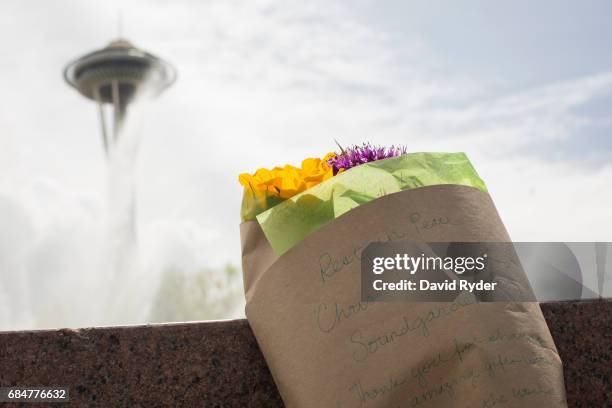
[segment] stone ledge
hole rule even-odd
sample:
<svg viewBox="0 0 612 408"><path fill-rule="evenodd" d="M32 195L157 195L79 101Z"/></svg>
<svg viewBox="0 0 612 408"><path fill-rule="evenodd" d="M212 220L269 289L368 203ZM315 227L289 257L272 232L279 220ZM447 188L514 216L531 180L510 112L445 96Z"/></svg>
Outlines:
<svg viewBox="0 0 612 408"><path fill-rule="evenodd" d="M230 321L155 325L0 333L0 386L69 386L71 406L104 407L154 407L181 406L275 408L283 405L246 319ZM563 361L569 407L595 407L612 406L611 378L612 370L612 301L563 302L542 304L542 308Z"/></svg>

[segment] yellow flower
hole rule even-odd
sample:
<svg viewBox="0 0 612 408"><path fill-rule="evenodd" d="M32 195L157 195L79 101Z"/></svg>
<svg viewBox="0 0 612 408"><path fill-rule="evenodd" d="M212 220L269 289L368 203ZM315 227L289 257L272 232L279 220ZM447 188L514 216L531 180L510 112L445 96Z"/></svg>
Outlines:
<svg viewBox="0 0 612 408"><path fill-rule="evenodd" d="M336 155L329 152L323 159L315 158L308 158L303 161L300 168L290 165L282 167L276 167L271 170L263 168L259 169L252 175L245 173L239 175L239 183L245 187L245 193L243 199L243 220L253 219L258 214L273 206L302 192L332 177L334 172L331 167L327 165L327 161Z"/></svg>
<svg viewBox="0 0 612 408"><path fill-rule="evenodd" d="M284 199L287 199L305 190L306 189L306 185L301 175L300 169L290 165L286 165L279 173L280 177L279 179L280 183L276 186L279 191L279 196Z"/></svg>
<svg viewBox="0 0 612 408"><path fill-rule="evenodd" d="M328 161L333 158L337 156L336 153L332 152L330 152L326 154L322 160L327 164Z"/></svg>
<svg viewBox="0 0 612 408"><path fill-rule="evenodd" d="M333 172L331 167L327 165L327 161L325 159L311 158L307 158L302 163L302 176L308 188L320 183L325 180L333 176Z"/></svg>

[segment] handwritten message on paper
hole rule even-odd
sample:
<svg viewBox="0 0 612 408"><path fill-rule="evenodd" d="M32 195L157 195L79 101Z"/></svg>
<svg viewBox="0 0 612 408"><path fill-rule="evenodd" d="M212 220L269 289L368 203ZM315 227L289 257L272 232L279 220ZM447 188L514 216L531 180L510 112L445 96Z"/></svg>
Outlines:
<svg viewBox="0 0 612 408"><path fill-rule="evenodd" d="M557 392L553 387L532 386L528 383L521 383L519 373L534 366L558 366L558 359L551 359L548 353L535 353L531 351L525 354L513 352L517 347L512 343L528 343L542 350L549 350L549 346L537 333L508 330L502 326L490 325L485 332L467 339L459 337L447 339L438 337L437 329L451 323L455 312L475 304L474 297L461 296L452 303L434 305L424 313L408 313L388 319L391 323L386 330L376 333L368 333L356 322L348 338L340 339L343 346L349 348L354 362L359 363L376 357L378 353L390 348L392 352L410 347L414 338L436 338L423 358L418 364L406 369L403 376L374 379L368 375L353 381L347 380L346 388L352 398L351 402L339 401L337 406L371 406L395 393L410 389L409 394L398 407L440 406L440 400L451 401L461 393L476 392L485 396L473 407L486 407L507 406L512 400L524 404L543 395L555 396ZM314 327L324 335L333 335L336 328L355 320L368 321L368 312L378 307L385 307L374 300L357 300L351 303L345 303L335 300L318 304L314 312ZM353 246L349 252L342 254L324 252L319 256L316 275L324 292L326 284L344 273L353 274L361 256L361 252L369 242L362 242ZM419 212L410 214L410 223L417 234L424 230L461 225L446 216L423 217ZM515 381L511 387L496 387L482 394L483 378L506 380L505 374L514 372ZM500 351L487 356L476 364L467 360L465 356L492 345ZM398 241L412 235L406 232L391 230L380 238L379 242ZM454 375L444 375L450 371Z"/></svg>
<svg viewBox="0 0 612 408"><path fill-rule="evenodd" d="M436 186L389 195L350 211L310 236L282 256L263 274L251 282L256 288L247 292L247 315L287 407L375 408L452 407L460 406L472 408L542 406L565 406L562 368L544 319L536 304L478 303L473 294L462 294L452 302L404 303L384 303L377 297L361 297L361 259L363 250L372 242L502 242L510 240L487 194L472 188L456 186Z"/></svg>
<svg viewBox="0 0 612 408"><path fill-rule="evenodd" d="M425 353L432 356L424 359L417 365L410 368L405 376L384 378L378 382L366 376L351 383L347 382L347 388L352 395L354 404L344 404L340 406L369 406L376 401L399 390L411 388L410 397L401 407L437 406L439 398L450 401L458 395L459 389L467 394L482 387L482 378L508 380L502 375L509 373L514 380L511 388L505 392L492 393L482 400L481 407L493 407L514 400L526 401L544 395L553 396L557 394L553 387L532 387L529 383L520 381L520 371L533 366L551 366L555 369L559 368L559 362L544 353L531 353L512 352L518 347L513 343L527 343L548 351L547 343L539 336L531 332L509 331L498 327L467 340L456 336L446 344L442 343L436 332L437 326L445 324L444 319L451 319L454 312L472 304L469 299L460 299L455 303L437 307L421 316L403 315L395 328L369 337L358 327L344 344L351 349L354 362L360 362L376 357L377 353L389 348L392 352L408 348L412 343L410 337L436 338L428 347L441 350ZM317 326L323 334L332 332L335 324L341 324L344 320L365 315L370 307L377 307L375 303L360 302L345 309L337 305L335 323L331 326L322 326L317 321ZM484 359L477 366L466 361L466 356L490 345L500 345L508 352L499 352ZM460 373L453 376L443 376L449 370ZM420 353L417 348L413 353Z"/></svg>

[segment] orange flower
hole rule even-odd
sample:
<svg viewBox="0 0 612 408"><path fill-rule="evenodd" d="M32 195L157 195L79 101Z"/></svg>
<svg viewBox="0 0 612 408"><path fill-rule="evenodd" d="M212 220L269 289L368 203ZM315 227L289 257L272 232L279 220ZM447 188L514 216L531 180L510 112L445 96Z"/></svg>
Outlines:
<svg viewBox="0 0 612 408"><path fill-rule="evenodd" d="M252 175L244 173L239 176L239 183L245 187L243 202L243 220L253 219L258 214L273 206L326 180L333 176L333 169L327 163L329 159L335 157L335 153L328 153L323 159L315 158L308 158L303 161L300 168L288 164L283 167L276 167L271 170L263 168L259 169Z"/></svg>

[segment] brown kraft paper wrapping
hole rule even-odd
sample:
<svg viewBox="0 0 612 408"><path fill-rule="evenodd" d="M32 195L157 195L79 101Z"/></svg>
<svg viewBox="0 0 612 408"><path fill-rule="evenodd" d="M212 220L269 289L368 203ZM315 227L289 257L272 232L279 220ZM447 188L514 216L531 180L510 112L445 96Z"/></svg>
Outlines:
<svg viewBox="0 0 612 408"><path fill-rule="evenodd" d="M513 407L566 407L562 364L538 303L476 303L468 296L458 298L454 303L388 303L360 301L360 251L373 241L464 242L509 242L509 237L488 194L473 188L453 185L439 185L394 193L358 207L311 234L279 258L275 256L256 222L251 220L241 226L247 317L284 401L288 408L393 407L460 407L464 408Z"/></svg>

